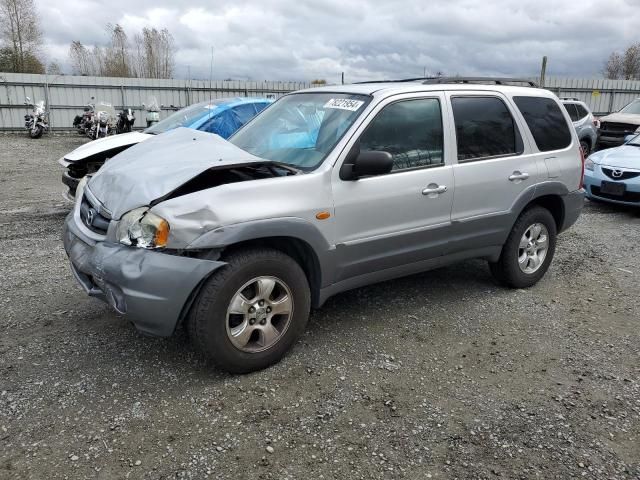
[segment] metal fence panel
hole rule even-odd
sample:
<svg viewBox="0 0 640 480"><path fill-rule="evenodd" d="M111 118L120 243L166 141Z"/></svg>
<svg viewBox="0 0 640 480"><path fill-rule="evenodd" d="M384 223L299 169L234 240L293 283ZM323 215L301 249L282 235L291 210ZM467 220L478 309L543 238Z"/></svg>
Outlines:
<svg viewBox="0 0 640 480"><path fill-rule="evenodd" d="M24 115L29 110L22 104L27 96L36 101L44 100L50 112L50 124L53 129L70 129L75 115L80 114L87 103L105 101L110 103L116 108L129 107L134 109L138 127L143 125L146 113L142 105L147 103L154 96L162 107L161 118L165 117L175 110L197 102L226 97L241 96L277 98L288 92L311 87L309 83L299 82L235 81L122 78L0 73L0 130L12 130L23 129ZM563 97L573 97L584 101L596 115L603 115L617 110L640 96L640 81L546 77L544 87Z"/></svg>
<svg viewBox="0 0 640 480"><path fill-rule="evenodd" d="M24 128L24 116L29 110L23 103L28 96L34 101L44 100L50 113L50 125L52 129L71 129L74 116L82 112L85 105L90 102L97 103L101 101L111 103L117 111L124 107L132 108L136 116L136 126L143 126L146 112L142 105L149 103L151 97L155 97L161 106L161 118L164 118L174 111L194 103L211 99L248 96L257 97L277 98L293 90L289 82L220 81L125 78L0 73L0 130L18 130ZM311 87L309 83L297 83L295 89Z"/></svg>

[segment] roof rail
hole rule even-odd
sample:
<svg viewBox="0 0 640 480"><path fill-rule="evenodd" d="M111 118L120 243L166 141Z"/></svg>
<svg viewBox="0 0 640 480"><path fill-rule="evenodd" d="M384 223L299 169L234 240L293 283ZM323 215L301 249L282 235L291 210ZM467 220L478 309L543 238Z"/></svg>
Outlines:
<svg viewBox="0 0 640 480"><path fill-rule="evenodd" d="M581 101L580 99L573 97L560 97L560 100L563 101Z"/></svg>
<svg viewBox="0 0 640 480"><path fill-rule="evenodd" d="M398 80L402 82L411 82L422 81L423 84L444 84L451 83L474 84L512 85L514 84L527 86L535 88L539 88L538 84L532 80L512 78L484 77L423 77L421 78L414 78Z"/></svg>

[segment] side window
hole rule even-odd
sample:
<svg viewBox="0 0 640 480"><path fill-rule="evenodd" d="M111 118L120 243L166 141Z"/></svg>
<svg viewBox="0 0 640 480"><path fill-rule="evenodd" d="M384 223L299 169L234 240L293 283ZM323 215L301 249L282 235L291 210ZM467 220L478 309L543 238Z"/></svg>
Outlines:
<svg viewBox="0 0 640 480"><path fill-rule="evenodd" d="M578 118L581 119L582 119L588 115L589 113L582 105L578 104L576 104L576 106L578 113Z"/></svg>
<svg viewBox="0 0 640 480"><path fill-rule="evenodd" d="M578 115L578 111L575 104L571 103L566 103L564 104L563 104L567 111L570 117L573 122L579 120L580 116Z"/></svg>
<svg viewBox="0 0 640 480"><path fill-rule="evenodd" d="M539 150L543 152L561 149L568 147L572 141L571 131L563 115L557 102L550 98L538 97L530 97L513 97L514 101L522 113L525 120L534 138Z"/></svg>
<svg viewBox="0 0 640 480"><path fill-rule="evenodd" d="M512 116L504 102L496 97L452 97L451 101L454 116L458 151L458 162L464 162L478 160L486 158L519 154L523 152L523 142Z"/></svg>
<svg viewBox="0 0 640 480"><path fill-rule="evenodd" d="M385 151L391 154L394 160L393 171L432 166L444 165L443 146L443 129L440 103L438 99L415 99L396 102L386 106L372 121L360 138L360 151Z"/></svg>

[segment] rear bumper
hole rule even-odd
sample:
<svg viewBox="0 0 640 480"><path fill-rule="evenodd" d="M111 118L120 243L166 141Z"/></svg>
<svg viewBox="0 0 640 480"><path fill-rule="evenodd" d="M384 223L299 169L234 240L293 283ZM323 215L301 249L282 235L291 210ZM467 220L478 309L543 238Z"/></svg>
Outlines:
<svg viewBox="0 0 640 480"><path fill-rule="evenodd" d="M137 329L145 333L158 336L170 336L174 331L181 317L185 314L194 293L203 280L217 269L223 266L224 262L206 260L184 257L126 246L107 242L96 242L85 236L76 226L72 213L66 218L63 237L65 249L71 263L71 268L75 278L88 295L98 298L107 303L133 323Z"/></svg>
<svg viewBox="0 0 640 480"><path fill-rule="evenodd" d="M576 191L568 193L562 197L564 208L564 215L563 222L559 230L559 232L566 230L576 223L584 206L585 190L581 189Z"/></svg>

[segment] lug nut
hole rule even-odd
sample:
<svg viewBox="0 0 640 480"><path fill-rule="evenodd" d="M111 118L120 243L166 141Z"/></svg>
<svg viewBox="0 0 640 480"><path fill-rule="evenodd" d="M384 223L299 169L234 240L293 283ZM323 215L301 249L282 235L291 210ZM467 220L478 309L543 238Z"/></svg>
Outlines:
<svg viewBox="0 0 640 480"><path fill-rule="evenodd" d="M267 307L266 310L267 313L270 313L272 311L271 307Z"/></svg>
<svg viewBox="0 0 640 480"><path fill-rule="evenodd" d="M254 325L256 320L255 318L251 318L249 321L250 326L251 325Z"/></svg>
<svg viewBox="0 0 640 480"><path fill-rule="evenodd" d="M262 319L260 322L261 325L265 325L266 323L266 319Z"/></svg>
<svg viewBox="0 0 640 480"><path fill-rule="evenodd" d="M255 308L254 307L250 307L249 310L250 313L254 313L255 312Z"/></svg>
<svg viewBox="0 0 640 480"><path fill-rule="evenodd" d="M264 300L260 300L259 303L260 306L263 306L264 304Z"/></svg>

